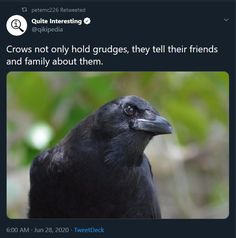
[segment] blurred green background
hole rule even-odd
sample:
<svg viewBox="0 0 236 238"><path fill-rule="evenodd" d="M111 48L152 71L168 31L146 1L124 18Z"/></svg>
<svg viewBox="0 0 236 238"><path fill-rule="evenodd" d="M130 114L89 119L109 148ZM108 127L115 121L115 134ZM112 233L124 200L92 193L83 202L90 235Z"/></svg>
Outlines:
<svg viewBox="0 0 236 238"><path fill-rule="evenodd" d="M163 218L224 218L228 216L229 204L229 132L228 124L229 108L229 81L228 74L224 72L10 72L7 77L7 214L9 218L26 218L28 206L29 174L29 167L34 157L46 148L54 145L60 141L70 129L74 127L79 121L105 103L120 96L129 95L136 95L146 99L165 117L170 121L174 129L174 134L155 137L150 143L145 151L151 162L154 174L157 179L159 197Z"/></svg>

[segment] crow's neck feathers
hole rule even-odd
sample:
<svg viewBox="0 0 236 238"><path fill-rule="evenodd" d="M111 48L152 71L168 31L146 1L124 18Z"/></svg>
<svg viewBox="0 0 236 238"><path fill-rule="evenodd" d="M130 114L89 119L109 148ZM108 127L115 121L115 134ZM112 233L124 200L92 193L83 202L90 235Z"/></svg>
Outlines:
<svg viewBox="0 0 236 238"><path fill-rule="evenodd" d="M149 141L149 139L145 136L140 133L140 135L137 135L137 133L130 133L130 131L128 132L124 132L111 139L105 151L104 162L107 165L114 168L116 167L123 166L138 166L142 163L144 150Z"/></svg>
<svg viewBox="0 0 236 238"><path fill-rule="evenodd" d="M102 158L105 165L113 168L117 168L121 166L138 166L142 163L144 150L152 137L143 132L134 132L129 130L119 133L118 135L110 136L97 131L95 127L92 126L95 118L91 115L76 126L67 136L63 141L63 143L66 149L73 150L79 149L81 152L81 146L85 149L83 151L87 150L91 152L92 149L94 153L102 155ZM85 148L89 143L91 145L90 141L97 141L98 143L92 148Z"/></svg>

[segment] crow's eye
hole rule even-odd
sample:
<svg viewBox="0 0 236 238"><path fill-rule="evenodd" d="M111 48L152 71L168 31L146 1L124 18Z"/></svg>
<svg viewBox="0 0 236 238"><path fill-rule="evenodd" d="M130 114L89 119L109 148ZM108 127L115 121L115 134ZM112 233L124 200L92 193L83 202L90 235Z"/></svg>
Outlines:
<svg viewBox="0 0 236 238"><path fill-rule="evenodd" d="M135 108L130 105L128 105L124 108L124 112L129 116L131 116L135 114Z"/></svg>

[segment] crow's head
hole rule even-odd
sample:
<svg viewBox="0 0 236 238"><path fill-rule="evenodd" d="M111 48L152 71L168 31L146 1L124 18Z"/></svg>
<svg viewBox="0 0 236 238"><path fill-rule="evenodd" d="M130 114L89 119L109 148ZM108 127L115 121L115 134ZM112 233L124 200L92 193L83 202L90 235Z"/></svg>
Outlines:
<svg viewBox="0 0 236 238"><path fill-rule="evenodd" d="M106 161L110 163L118 163L122 162L128 164L140 164L143 156L143 151L150 140L153 136L163 134L169 134L172 132L172 128L169 122L156 111L148 102L141 98L136 96L126 96L117 99L106 104L99 108L95 114L95 127L100 136L109 140L109 145L107 150Z"/></svg>
<svg viewBox="0 0 236 238"><path fill-rule="evenodd" d="M96 118L96 122L103 131L105 133L109 136L116 136L121 133L128 131L132 133L137 132L144 132L148 135L151 136L163 134L170 134L172 130L170 123L155 110L148 102L141 98L136 96L126 96L110 102L101 107L97 112Z"/></svg>

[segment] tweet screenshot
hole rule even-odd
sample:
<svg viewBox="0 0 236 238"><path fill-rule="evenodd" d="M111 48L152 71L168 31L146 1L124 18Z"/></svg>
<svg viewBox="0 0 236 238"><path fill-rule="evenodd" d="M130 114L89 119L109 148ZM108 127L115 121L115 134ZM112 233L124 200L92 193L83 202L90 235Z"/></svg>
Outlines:
<svg viewBox="0 0 236 238"><path fill-rule="evenodd" d="M162 238L180 237L185 238L235 238L235 205L236 199L235 168L235 113L236 107L235 98L235 3L231 1L211 1L207 2L189 1L133 1L129 2L83 1L42 1L17 1L0 1L1 59L1 89L0 212L0 234L1 238L20 237L55 237Z"/></svg>

